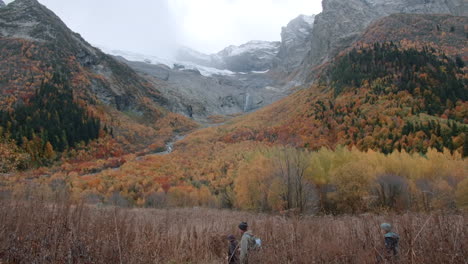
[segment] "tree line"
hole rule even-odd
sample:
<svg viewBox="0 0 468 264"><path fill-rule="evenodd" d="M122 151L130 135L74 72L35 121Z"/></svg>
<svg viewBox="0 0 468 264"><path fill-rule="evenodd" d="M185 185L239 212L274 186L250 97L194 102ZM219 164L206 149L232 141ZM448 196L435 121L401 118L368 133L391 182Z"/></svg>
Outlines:
<svg viewBox="0 0 468 264"><path fill-rule="evenodd" d="M0 137L4 142L8 140L15 143L23 152L29 154L31 163L36 166L47 165L57 158L57 154L81 144L86 144L99 137L100 130L102 129L100 120L94 117L88 113L84 106L79 105L75 100L73 90L63 76L56 72L50 81L43 81L40 87L29 100L22 102L17 102L13 110L0 111ZM103 130L107 130L106 126Z"/></svg>
<svg viewBox="0 0 468 264"><path fill-rule="evenodd" d="M329 83L334 89L335 96L351 88L360 88L365 81L371 83L372 91L378 95L408 91L414 96L423 98L426 104L418 112L425 112L431 115L443 113L447 106L461 100L465 102L468 98L467 79L458 76L463 76L464 63L459 58L454 60L443 54L437 56L434 48L425 48L418 50L413 48L403 49L391 41L390 43L375 43L369 47L355 48L345 55L339 58L328 71Z"/></svg>

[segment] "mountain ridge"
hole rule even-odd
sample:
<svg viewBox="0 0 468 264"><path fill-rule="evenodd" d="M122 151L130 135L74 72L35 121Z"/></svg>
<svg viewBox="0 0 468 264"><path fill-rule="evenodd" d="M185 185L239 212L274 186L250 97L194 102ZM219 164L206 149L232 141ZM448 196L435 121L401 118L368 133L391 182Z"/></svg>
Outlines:
<svg viewBox="0 0 468 264"><path fill-rule="evenodd" d="M164 142L170 139L176 131L181 132L190 130L196 127L195 123L184 117L170 112L166 109L167 99L162 96L158 88L140 76L127 65L93 47L78 34L73 32L50 10L35 0L16 0L0 10L0 109L12 114L22 105L28 105L37 95L37 91L45 84L51 83L55 75L63 76L63 84L54 84L60 88L71 86L74 102L93 118L98 118L102 125L101 129L106 127L113 135L99 131L100 138L94 144L98 149L100 143L122 149L120 151L97 154L96 149L87 151L103 156L139 151L150 144L164 146Z"/></svg>
<svg viewBox="0 0 468 264"><path fill-rule="evenodd" d="M394 13L407 13L430 14L449 13L447 14L467 16L466 7L463 0L448 0L443 2L430 0L394 0L390 1L376 0L352 0L348 1L334 0L324 0L322 3L323 11L315 17L314 28L308 44L311 51L304 59L299 69L298 69L291 75L302 82L312 82L315 78L315 73L314 68L331 59L340 51L344 48L348 47L353 42L362 34L366 27L376 20Z"/></svg>
<svg viewBox="0 0 468 264"><path fill-rule="evenodd" d="M438 50L433 47L444 47L444 42L458 52L466 46L465 35L455 30L468 23L468 18L448 15L431 15L397 14L382 19L372 24L358 41L324 66L329 71L328 75L322 73L321 79L309 88L295 93L252 114L238 118L225 127L223 131L231 131L217 136L227 143L249 140L317 149L324 147L334 148L338 145L353 146L365 150L370 148L385 153L406 148L407 152L422 152L429 147L434 147L441 151L446 147L462 153L467 144L466 137L468 131L466 115L463 114L467 106L466 97L467 91L466 65L454 56L447 57L443 50ZM407 35L413 33L413 21L418 21L418 25L431 25L427 27L420 27L419 35L412 41L407 40ZM444 20L446 32L438 31L435 25ZM400 25L398 29L388 26L392 24ZM452 127L457 127L452 133L447 134ZM450 33L452 26L455 31ZM443 69L447 75L442 74Z"/></svg>
<svg viewBox="0 0 468 264"><path fill-rule="evenodd" d="M306 55L310 50L310 46L306 45L310 40L316 15L309 16L301 15L290 21L287 26L282 28L281 37L281 46L277 56L276 67L279 67L282 72L290 73L299 66Z"/></svg>

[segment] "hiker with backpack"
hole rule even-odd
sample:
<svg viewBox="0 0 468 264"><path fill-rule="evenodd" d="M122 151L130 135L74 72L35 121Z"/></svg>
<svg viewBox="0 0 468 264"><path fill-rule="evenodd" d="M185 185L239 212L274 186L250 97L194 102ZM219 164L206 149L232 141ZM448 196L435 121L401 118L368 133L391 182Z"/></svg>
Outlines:
<svg viewBox="0 0 468 264"><path fill-rule="evenodd" d="M384 242L385 246L384 253L384 258L387 260L395 260L398 258L399 252L399 239L400 239L399 235L393 232L392 231L392 225L388 223L382 223L380 227L384 235Z"/></svg>
<svg viewBox="0 0 468 264"><path fill-rule="evenodd" d="M241 222L238 226L242 235L241 241L240 244L240 263L243 264L248 264L248 260L250 252L251 251L260 247L261 243L260 239L256 238L252 235L252 231L248 231L248 224L245 222Z"/></svg>

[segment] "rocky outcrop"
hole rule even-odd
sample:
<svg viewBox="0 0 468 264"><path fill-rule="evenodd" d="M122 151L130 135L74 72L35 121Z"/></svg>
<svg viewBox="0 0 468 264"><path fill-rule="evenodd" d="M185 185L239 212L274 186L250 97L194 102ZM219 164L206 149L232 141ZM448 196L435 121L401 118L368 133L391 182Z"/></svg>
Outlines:
<svg viewBox="0 0 468 264"><path fill-rule="evenodd" d="M5 7L6 6L4 2L1 0L0 1L0 8Z"/></svg>
<svg viewBox="0 0 468 264"><path fill-rule="evenodd" d="M466 15L466 5L463 0L323 0L323 12L315 17L314 27L309 42L310 51L305 58L302 64L296 72L296 78L303 82L308 82L312 81L314 77L314 72L310 70L334 57L338 52L347 47L360 36L367 26L378 19L396 13L438 14Z"/></svg>
<svg viewBox="0 0 468 264"><path fill-rule="evenodd" d="M289 73L300 65L305 56L310 50L310 46L308 45L312 32L315 16L316 15L309 16L301 15L289 22L287 26L282 28L281 39L281 46L277 58L278 56L277 66L283 71Z"/></svg>

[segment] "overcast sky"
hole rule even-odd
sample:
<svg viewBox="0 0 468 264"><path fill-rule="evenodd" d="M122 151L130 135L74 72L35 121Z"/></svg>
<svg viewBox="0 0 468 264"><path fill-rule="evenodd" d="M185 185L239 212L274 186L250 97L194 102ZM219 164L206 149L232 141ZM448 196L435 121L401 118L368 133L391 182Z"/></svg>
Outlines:
<svg viewBox="0 0 468 264"><path fill-rule="evenodd" d="M199 51L207 53L214 53L232 44L239 45L251 40L280 40L281 27L286 25L289 21L301 14L309 15L321 13L321 0L131 0L38 0L52 10L73 30L79 33L90 43L111 48L161 56L166 55L178 45L187 46ZM13 0L7 0L6 4Z"/></svg>

